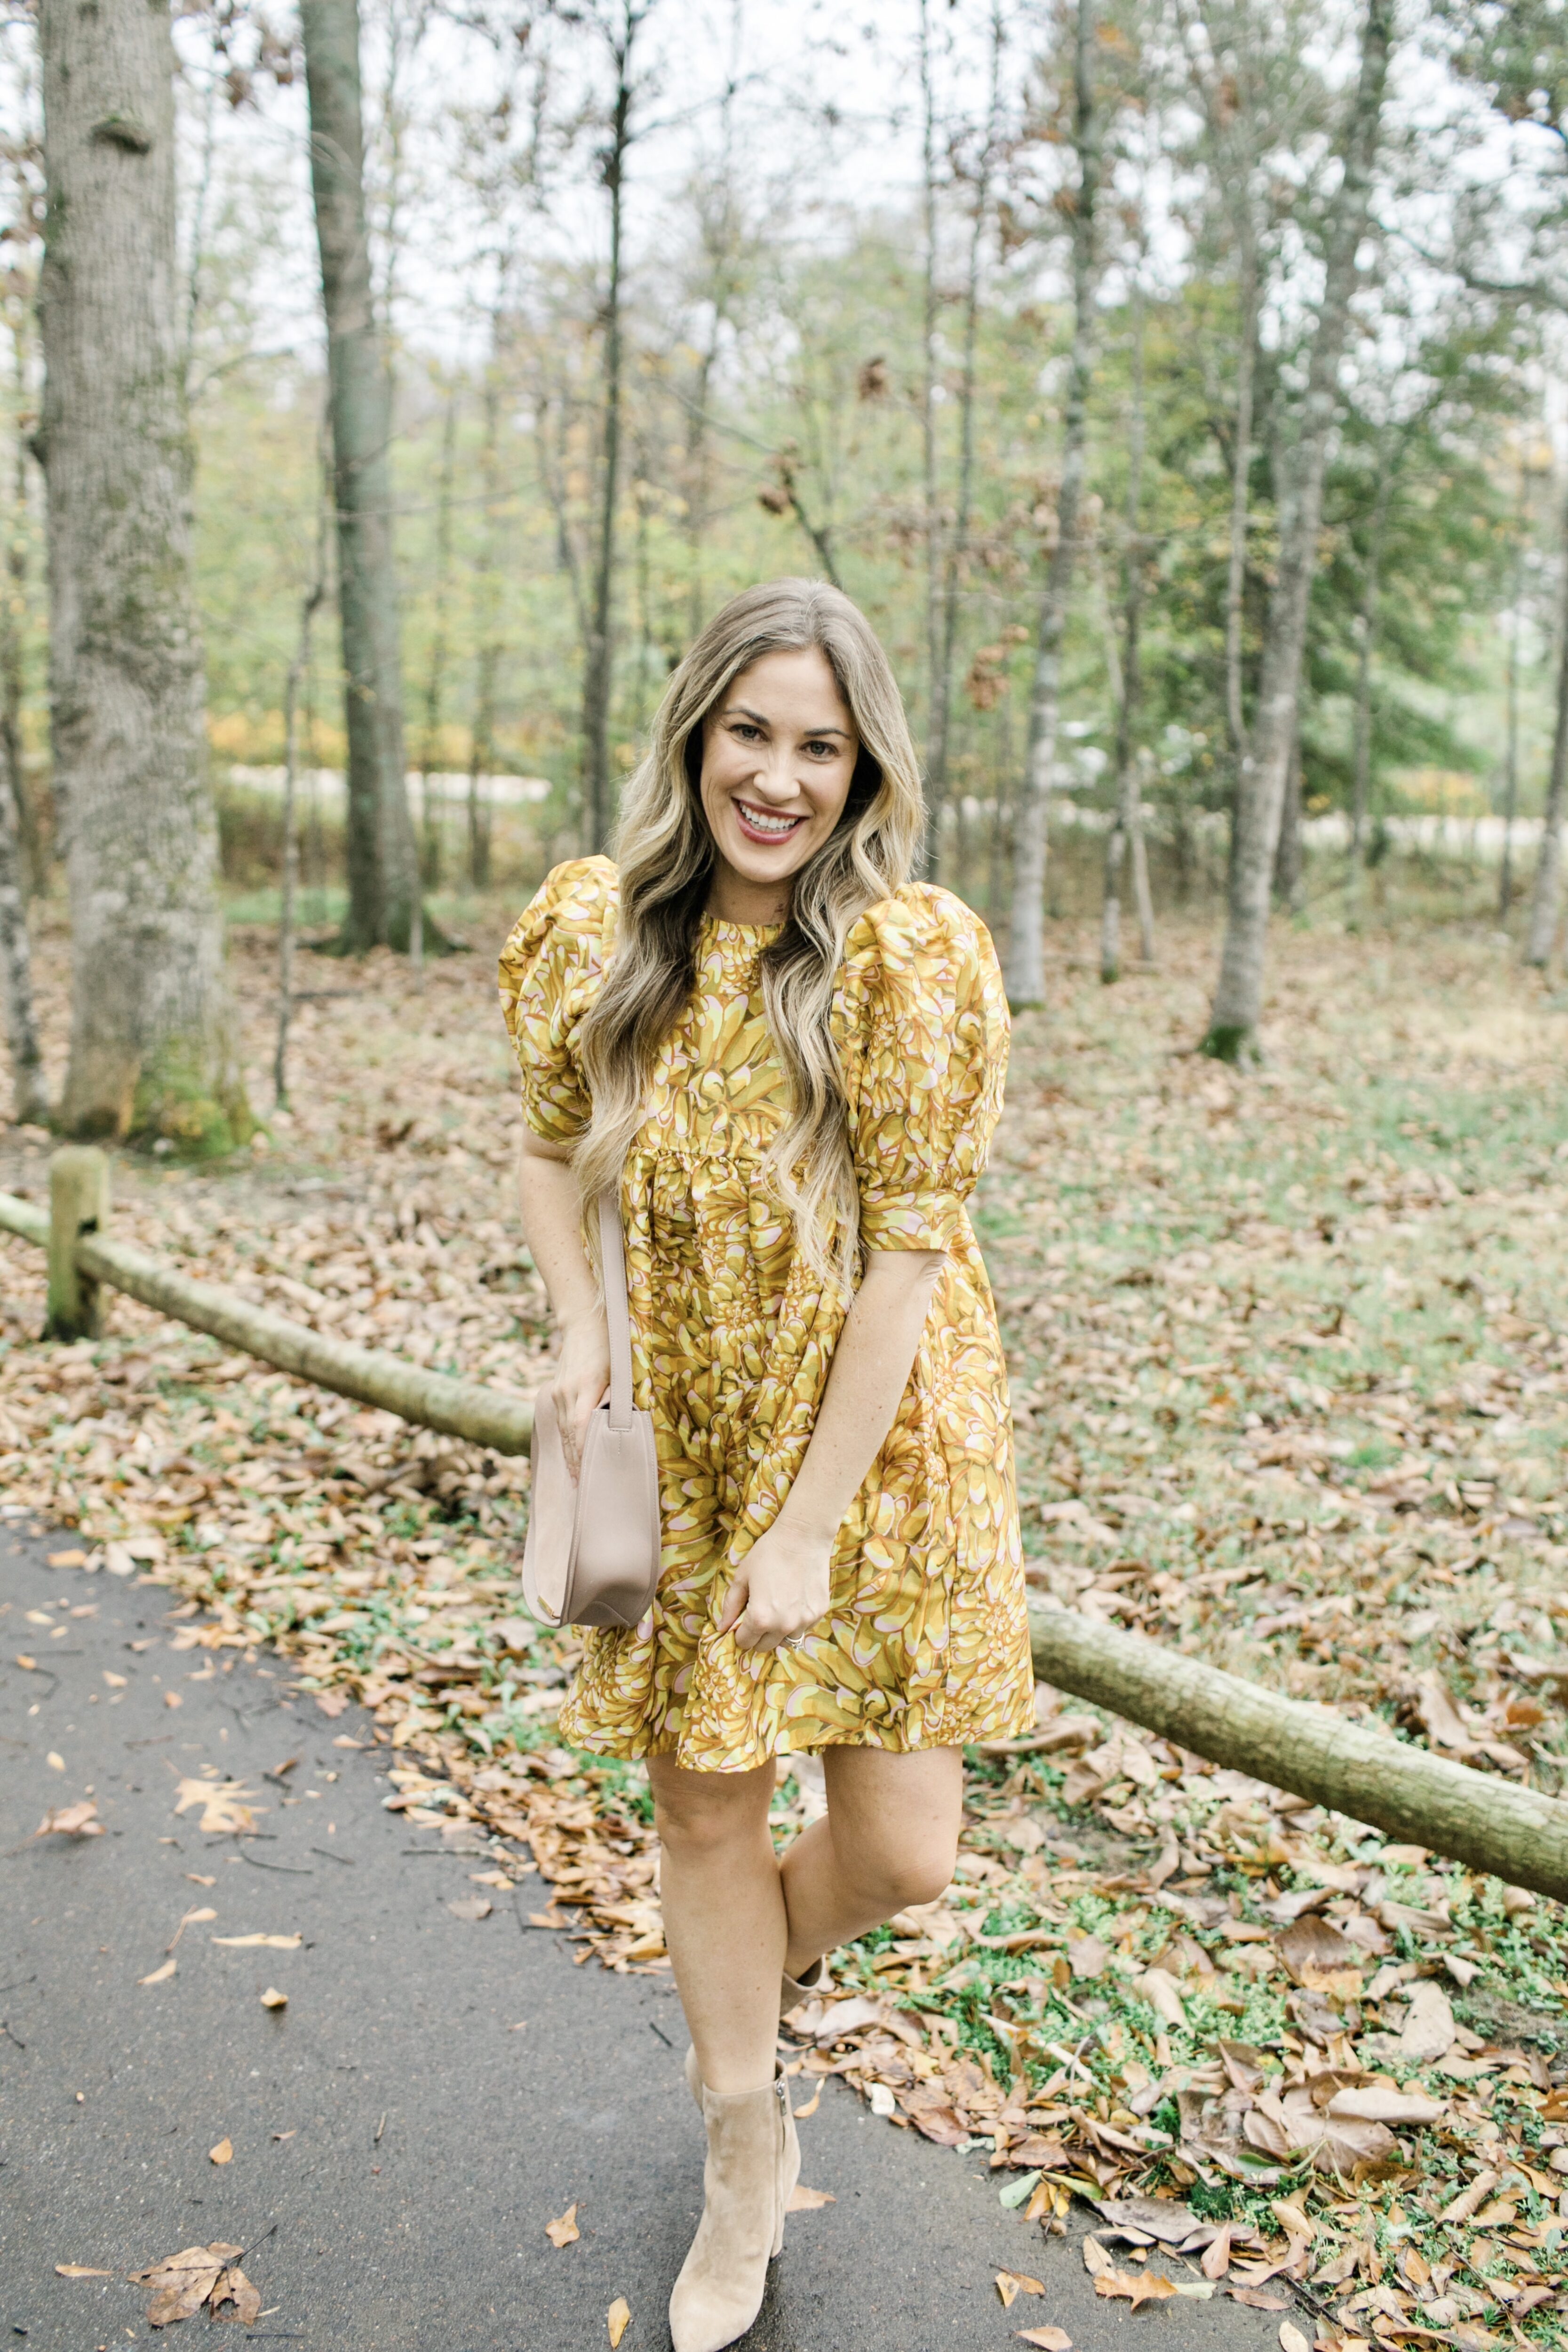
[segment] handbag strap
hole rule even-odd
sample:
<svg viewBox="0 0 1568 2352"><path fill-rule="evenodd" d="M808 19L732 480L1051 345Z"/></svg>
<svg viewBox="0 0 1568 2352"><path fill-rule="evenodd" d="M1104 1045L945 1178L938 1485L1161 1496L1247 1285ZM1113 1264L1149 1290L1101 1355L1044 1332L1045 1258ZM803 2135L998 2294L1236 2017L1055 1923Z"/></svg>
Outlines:
<svg viewBox="0 0 1568 2352"><path fill-rule="evenodd" d="M619 1433L631 1429L633 1406L631 1336L623 1233L616 1193L607 1189L598 1197L602 1281L611 1364L609 1400L610 1427Z"/></svg>

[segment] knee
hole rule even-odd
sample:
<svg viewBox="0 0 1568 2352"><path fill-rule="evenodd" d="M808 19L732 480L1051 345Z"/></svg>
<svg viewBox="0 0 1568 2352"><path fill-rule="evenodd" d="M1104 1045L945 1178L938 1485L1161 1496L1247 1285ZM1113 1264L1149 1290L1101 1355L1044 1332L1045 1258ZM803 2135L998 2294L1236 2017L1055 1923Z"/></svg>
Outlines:
<svg viewBox="0 0 1568 2352"><path fill-rule="evenodd" d="M956 1858L956 1839L939 1832L929 1832L917 1838L876 1845L857 1854L851 1866L866 1895L876 1901L884 1917L909 1907L936 1901L951 1884Z"/></svg>
<svg viewBox="0 0 1568 2352"><path fill-rule="evenodd" d="M758 1824L757 1806L746 1801L748 1792L721 1783L718 1788L663 1787L655 1790L655 1824L661 1843L670 1850L695 1857L721 1852L755 1836Z"/></svg>

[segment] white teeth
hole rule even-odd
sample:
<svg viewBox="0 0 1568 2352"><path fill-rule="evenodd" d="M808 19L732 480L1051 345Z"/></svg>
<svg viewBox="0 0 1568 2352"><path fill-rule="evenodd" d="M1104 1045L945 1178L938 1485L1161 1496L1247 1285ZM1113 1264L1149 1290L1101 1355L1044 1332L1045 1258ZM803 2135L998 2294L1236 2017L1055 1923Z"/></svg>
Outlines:
<svg viewBox="0 0 1568 2352"><path fill-rule="evenodd" d="M777 834L781 836L794 830L800 821L800 817L765 814L742 803L740 807L747 822L755 829Z"/></svg>

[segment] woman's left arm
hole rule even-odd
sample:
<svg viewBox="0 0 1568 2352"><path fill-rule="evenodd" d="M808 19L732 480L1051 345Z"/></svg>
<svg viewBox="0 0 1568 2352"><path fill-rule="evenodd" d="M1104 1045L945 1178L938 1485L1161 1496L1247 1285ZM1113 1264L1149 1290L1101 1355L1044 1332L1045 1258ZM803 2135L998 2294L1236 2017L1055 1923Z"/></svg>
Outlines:
<svg viewBox="0 0 1568 2352"><path fill-rule="evenodd" d="M771 1650L817 1622L828 1608L831 1559L839 1528L889 1433L910 1378L944 1252L910 1250L869 1252L865 1274L837 1344L827 1382L804 1462L775 1522L751 1549L736 1573L718 1630L734 1629L739 1648Z"/></svg>

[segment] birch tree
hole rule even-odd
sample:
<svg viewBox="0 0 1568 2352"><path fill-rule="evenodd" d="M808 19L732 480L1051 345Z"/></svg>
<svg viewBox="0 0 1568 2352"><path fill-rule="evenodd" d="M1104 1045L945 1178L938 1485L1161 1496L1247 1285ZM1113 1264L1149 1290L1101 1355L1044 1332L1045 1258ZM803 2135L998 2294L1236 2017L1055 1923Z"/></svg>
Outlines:
<svg viewBox="0 0 1568 2352"><path fill-rule="evenodd" d="M358 0L300 0L310 126L310 169L326 326L348 762L347 858L349 901L339 944L344 952L361 953L379 945L409 948L419 874L405 767L398 597L395 570L388 448L391 428L391 391L374 302L366 213Z"/></svg>
<svg viewBox="0 0 1568 2352"><path fill-rule="evenodd" d="M144 1139L195 1154L229 1150L252 1126L233 1051L216 882L217 837L205 758L203 651L194 613L191 541L192 444L185 406L181 281L177 273L172 37L168 9L140 0L103 0L90 12L70 0L45 0L39 13L48 209L39 299L46 379L40 439L47 491L53 768L66 856L73 934L72 1048L58 1125L73 1136Z"/></svg>
<svg viewBox="0 0 1568 2352"><path fill-rule="evenodd" d="M1358 71L1342 140L1342 174L1326 210L1324 283L1314 328L1300 426L1281 485L1279 553L1265 629L1256 711L1239 772L1224 947L1203 1052L1246 1066L1257 1057L1273 869L1298 711L1310 593L1316 561L1325 467L1338 404L1340 369L1357 280L1357 254L1369 217L1373 176L1380 139L1392 27L1392 0L1369 0L1362 27Z"/></svg>
<svg viewBox="0 0 1568 2352"><path fill-rule="evenodd" d="M1094 362L1098 265L1095 219L1100 187L1103 131L1091 68L1095 25L1094 0L1077 0L1073 55L1072 142L1078 174L1068 200L1073 329L1066 401L1057 531L1039 605L1027 750L1015 826L1014 882L1006 978L1008 997L1016 1010L1040 1006L1044 1001L1044 927L1048 812L1054 779L1060 707L1062 646L1073 581L1086 472L1087 412Z"/></svg>

